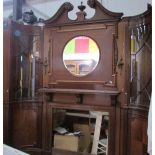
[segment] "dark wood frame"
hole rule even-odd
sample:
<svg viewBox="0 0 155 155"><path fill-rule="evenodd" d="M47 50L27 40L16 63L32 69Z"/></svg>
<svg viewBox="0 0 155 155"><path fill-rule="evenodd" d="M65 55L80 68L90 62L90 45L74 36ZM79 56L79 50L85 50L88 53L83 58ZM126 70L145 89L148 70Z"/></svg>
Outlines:
<svg viewBox="0 0 155 155"><path fill-rule="evenodd" d="M43 29L35 29L35 27L31 25L25 25L14 22L10 23L7 39L9 45L4 49L5 55L4 59L8 66L4 66L4 122L4 127L6 132L4 135L4 142L12 146L35 155L38 154L75 154L72 152L66 152L51 148L52 142L50 136L52 136L52 109L55 108L86 110L94 110L109 111L111 123L110 124L110 136L109 147L110 145L109 155L129 155L146 154L147 144L147 121L148 117L149 101L145 103L141 102L137 105L130 102L130 87L130 70L131 64L130 55L130 44L131 28L135 27L144 20L146 24L152 25L152 7L148 4L148 10L142 14L132 17L122 18L123 13L114 13L107 10L96 0L88 0L88 5L96 11L94 16L90 19L85 18L86 13L81 9L77 14L77 20L70 20L68 17L68 12L73 10L72 4L68 3L64 3L53 17L46 21ZM9 75L14 75L14 69L16 65L14 59L18 48L16 43L14 45L14 31L17 27L28 34L41 33L42 37L42 49L41 62L42 66L40 72L43 77L43 81L40 81L41 87L38 92L41 95L35 100L14 100L13 95L15 87L14 82L13 84L14 78ZM102 61L105 59L101 59L100 70L94 72L95 74L90 74L84 78L72 77L66 70L62 63L58 62L58 66L56 66L56 60L62 58L60 53L68 40L80 34L80 33L94 38L96 33L97 35L102 37L96 40L100 47L104 39L102 36L108 29L112 34L108 34L111 40L107 42L107 47L110 47L110 55L107 61ZM16 141L17 130L15 128L17 125L18 130L22 130L20 123L24 120L26 128L32 122L28 122L24 119L19 119L17 123L17 118L21 116L23 118L26 111L27 117L36 123L36 129L32 129L32 134L37 135L35 139L37 143L33 144L33 136L24 145L20 140ZM106 62L110 65L105 69L110 72L106 75L102 70L102 63ZM60 40L61 46L55 44L54 36L58 40ZM151 51L151 37L147 43ZM60 78L59 69L63 72L63 77ZM151 74L151 66L146 66L150 72ZM114 83L108 83L109 79ZM103 48L101 48L101 57L102 55ZM54 50L58 49L59 54ZM135 135L139 135L138 140ZM35 117L33 117L33 112L35 113ZM60 34L58 37L54 35ZM98 76L95 77L96 72ZM61 36L65 37L61 39ZM9 76L9 79L5 77ZM149 86L151 90L151 84Z"/></svg>
<svg viewBox="0 0 155 155"><path fill-rule="evenodd" d="M110 118L109 154L115 154L115 152L119 152L119 141L115 137L119 132L119 128L116 127L117 120L119 121L118 115L116 110L116 106L118 103L115 97L120 93L117 88L118 87L116 82L117 77L116 72L117 53L116 40L118 36L118 23L121 19L122 13L115 13L111 12L106 9L97 1L89 0L88 5L96 11L94 16L90 19L85 19L85 12L81 9L77 14L77 19L73 21L68 18L68 12L72 10L73 6L69 3L64 3L55 15L49 20L45 21L44 38L44 60L47 60L48 66L44 71L44 88L39 90L44 93L44 102L43 107L44 115L43 124L46 128L43 127L43 145L44 149L51 149L52 143L51 139L52 135L52 109L55 108L73 109L84 110L97 110L105 111L109 112ZM98 65L96 69L90 74L86 76L82 77L75 77L70 74L66 69L63 63L62 56L63 49L65 45L70 39L80 35L88 36L97 42L100 49L100 60ZM104 47L109 50L106 52L104 51ZM108 82L112 80L112 84ZM106 69L110 72L105 72ZM50 136L48 135L50 130ZM104 69L104 65L106 66Z"/></svg>

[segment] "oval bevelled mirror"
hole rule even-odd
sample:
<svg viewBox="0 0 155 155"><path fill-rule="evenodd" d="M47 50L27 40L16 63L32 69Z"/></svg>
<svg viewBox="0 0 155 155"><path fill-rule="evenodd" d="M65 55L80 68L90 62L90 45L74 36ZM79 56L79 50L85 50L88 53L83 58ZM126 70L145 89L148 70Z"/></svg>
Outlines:
<svg viewBox="0 0 155 155"><path fill-rule="evenodd" d="M69 72L75 76L80 76L78 77L84 76L92 72L96 67L99 61L99 55L100 57L99 49L95 41L88 37L84 36L79 36L70 40L66 45L63 52L63 61L66 68Z"/></svg>

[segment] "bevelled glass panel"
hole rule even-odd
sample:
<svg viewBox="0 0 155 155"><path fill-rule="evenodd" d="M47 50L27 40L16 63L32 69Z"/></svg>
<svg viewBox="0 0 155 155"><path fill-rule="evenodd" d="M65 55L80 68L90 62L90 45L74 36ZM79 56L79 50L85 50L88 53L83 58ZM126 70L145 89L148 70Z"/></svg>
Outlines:
<svg viewBox="0 0 155 155"><path fill-rule="evenodd" d="M14 89L14 99L24 99L35 100L37 97L37 89L41 87L42 75L41 77L42 69L42 65L40 60L41 56L41 38L40 33L35 34L31 33L25 33L26 29L24 26L23 30L18 29L14 31L14 38L13 42L14 54L13 58L15 61L14 72L16 76L14 76L14 81L13 81L15 86Z"/></svg>

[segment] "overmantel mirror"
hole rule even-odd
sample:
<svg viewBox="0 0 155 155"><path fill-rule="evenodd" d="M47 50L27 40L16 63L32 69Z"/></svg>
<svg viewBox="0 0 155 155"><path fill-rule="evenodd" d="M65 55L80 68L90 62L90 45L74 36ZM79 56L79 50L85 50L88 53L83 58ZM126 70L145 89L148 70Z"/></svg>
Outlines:
<svg viewBox="0 0 155 155"><path fill-rule="evenodd" d="M44 88L40 91L44 92L48 99L44 102L47 106L44 110L48 110L48 124L46 127L46 131L50 134L45 141L45 146L49 146L49 149L53 148L64 149L72 151L93 154L99 154L100 152L98 149L102 148L102 144L106 142L104 150L101 150L103 154L113 155L115 151L115 139L113 138L115 135L115 111L116 97L120 91L117 90L116 79L116 69L118 53L117 48L118 22L121 20L122 13L114 13L107 10L96 0L88 0L88 6L95 10L95 14L90 19L86 18L85 6L81 4L77 13L77 20L71 20L68 16L69 12L73 10L73 5L70 3L64 3L53 17L46 21L45 20L44 35L44 58L45 62L44 77ZM71 150L73 147L67 149L67 142L75 144L64 138L73 138L78 143L79 139L84 138L84 136L78 138L69 135L77 131L75 127L81 128L86 129L86 133L89 133L88 138L88 143L84 146L76 145L75 149ZM64 132L64 128L69 129L66 135L60 135L60 132ZM62 140L63 137L65 141L63 146L58 145L64 140ZM101 131L97 130L102 127ZM97 125L101 125L98 129ZM92 116L92 111L95 115Z"/></svg>
<svg viewBox="0 0 155 155"><path fill-rule="evenodd" d="M99 48L97 44L94 40L89 37L85 36L77 36L67 42L63 51L63 61L66 68L72 75L80 77L84 76L92 72L96 68L99 61Z"/></svg>
<svg viewBox="0 0 155 155"><path fill-rule="evenodd" d="M85 6L82 4L78 6L79 10L76 14L77 16L77 20L71 20L68 16L69 12L73 10L73 5L68 2L64 3L53 17L45 21L44 42L45 42L44 49L45 53L44 55L44 59L47 63L46 64L44 73L46 74L46 86L57 87L64 85L68 86L73 83L77 85L82 84L81 88L85 86L83 84L91 85L98 84L102 87L108 86L112 87L116 87L116 69L118 53L116 44L117 36L117 26L119 20L121 19L122 13L114 13L109 11L102 6L98 1L94 0L88 0L87 4L91 9L95 10L95 14L90 19L86 18Z"/></svg>

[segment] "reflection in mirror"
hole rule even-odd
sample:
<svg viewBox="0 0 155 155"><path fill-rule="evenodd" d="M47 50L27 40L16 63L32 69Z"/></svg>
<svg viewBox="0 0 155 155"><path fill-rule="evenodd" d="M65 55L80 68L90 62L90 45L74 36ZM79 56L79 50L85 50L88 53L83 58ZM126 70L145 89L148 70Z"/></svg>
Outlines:
<svg viewBox="0 0 155 155"><path fill-rule="evenodd" d="M63 52L63 61L65 66L70 73L76 76L84 76L92 72L96 67L99 61L99 49L95 41L88 37L84 36L78 36L69 41L66 45Z"/></svg>
<svg viewBox="0 0 155 155"><path fill-rule="evenodd" d="M28 34L24 35L20 35L22 32L18 30L16 31L15 32L15 36L16 36L14 40L16 44L13 45L18 48L15 50L16 54L14 54L14 58L17 63L15 70L15 72L16 76L14 76L15 80L14 80L16 87L15 91L14 92L14 99L35 99L37 96L37 92L38 88L42 87L40 82L42 77L41 76L40 68L41 68L40 58L41 54L41 36L32 34L33 35Z"/></svg>
<svg viewBox="0 0 155 155"><path fill-rule="evenodd" d="M57 149L69 151L80 152L94 154L100 154L107 155L108 153L108 145L109 117L109 113L104 111L84 111L78 110L60 109L54 108L53 111L53 147Z"/></svg>

